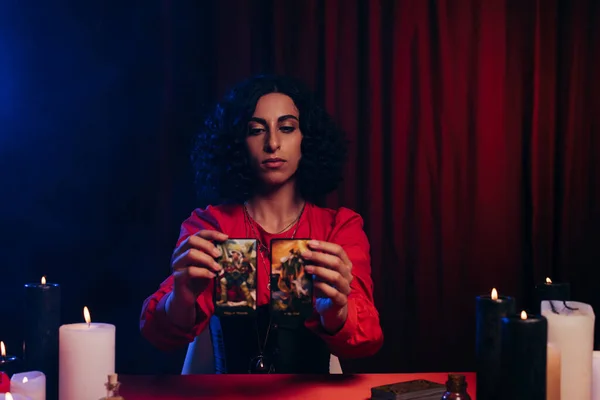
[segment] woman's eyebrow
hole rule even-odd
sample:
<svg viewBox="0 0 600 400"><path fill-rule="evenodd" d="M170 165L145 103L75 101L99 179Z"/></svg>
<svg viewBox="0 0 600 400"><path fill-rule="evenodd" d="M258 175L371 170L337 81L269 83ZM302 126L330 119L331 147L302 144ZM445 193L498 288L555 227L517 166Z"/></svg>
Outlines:
<svg viewBox="0 0 600 400"><path fill-rule="evenodd" d="M289 114L281 116L278 118L278 122L282 122L289 119L293 119L297 121L299 120L296 116ZM265 119L258 117L251 117L249 122L256 122L264 125L268 125Z"/></svg>

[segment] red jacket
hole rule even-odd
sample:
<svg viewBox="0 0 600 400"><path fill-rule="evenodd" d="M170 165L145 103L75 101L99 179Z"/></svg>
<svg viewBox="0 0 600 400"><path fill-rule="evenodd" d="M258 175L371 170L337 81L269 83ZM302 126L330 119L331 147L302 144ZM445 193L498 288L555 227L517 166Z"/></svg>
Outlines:
<svg viewBox="0 0 600 400"><path fill-rule="evenodd" d="M383 335L380 325L379 316L373 302L373 285L371 277L370 254L370 246L363 228L363 220L358 214L346 208L335 210L321 208L308 203L299 223L295 238L307 238L335 243L343 247L352 263L352 273L354 277L351 286L352 291L348 297L348 317L342 329L334 335L330 335L321 328L319 315L315 312L305 323L306 327L321 337L333 354L341 358L357 358L373 355L382 347ZM195 326L189 330L183 330L172 324L166 314L165 303L167 296L173 289L173 276L169 276L160 286L156 292L145 300L142 310L140 328L143 336L158 348L167 351L180 347L193 341L196 336L206 328L210 317L214 313L213 296L213 283L197 298L197 304L200 311ZM190 236L203 229L217 230L226 234L233 238L255 238L245 225L243 207L236 205L229 206L210 206L205 209L196 209L181 227L181 233L177 245ZM265 286L258 284L257 289L257 305L268 304L270 295ZM273 235L259 229L260 240L267 245L272 238L285 237L289 232L277 235ZM268 277L265 268L257 266L258 282L268 282Z"/></svg>

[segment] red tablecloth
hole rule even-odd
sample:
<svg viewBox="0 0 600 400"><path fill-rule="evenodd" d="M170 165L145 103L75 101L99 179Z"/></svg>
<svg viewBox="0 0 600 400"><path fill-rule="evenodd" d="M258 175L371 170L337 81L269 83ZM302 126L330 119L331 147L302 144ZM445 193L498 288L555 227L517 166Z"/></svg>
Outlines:
<svg viewBox="0 0 600 400"><path fill-rule="evenodd" d="M443 383L447 380L447 373L420 373L418 374L375 374L353 375L226 375L146 376L123 375L119 377L122 384L121 395L127 400L143 400L166 399L172 400L187 399L216 399L223 400L242 399L281 400L292 399L313 400L326 399L361 400L370 399L370 387L418 379L423 379ZM468 384L468 391L472 399L475 400L475 373L465 373Z"/></svg>

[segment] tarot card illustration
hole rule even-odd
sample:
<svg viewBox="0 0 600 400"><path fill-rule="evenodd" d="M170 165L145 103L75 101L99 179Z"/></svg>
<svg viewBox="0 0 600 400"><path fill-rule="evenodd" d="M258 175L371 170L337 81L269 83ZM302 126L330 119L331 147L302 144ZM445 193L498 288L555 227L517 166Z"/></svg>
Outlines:
<svg viewBox="0 0 600 400"><path fill-rule="evenodd" d="M308 244L309 239L275 239L271 241L271 310L274 315L281 316L308 316L312 313L313 307L313 279L312 274L305 273L305 260L301 257L301 253L308 249Z"/></svg>
<svg viewBox="0 0 600 400"><path fill-rule="evenodd" d="M256 289L257 285L256 258L256 240L252 239L230 239L217 245L222 250L222 256L216 260L223 268L221 272L215 279L215 290L214 294L215 314L221 316L244 315L249 315L254 313L256 309Z"/></svg>

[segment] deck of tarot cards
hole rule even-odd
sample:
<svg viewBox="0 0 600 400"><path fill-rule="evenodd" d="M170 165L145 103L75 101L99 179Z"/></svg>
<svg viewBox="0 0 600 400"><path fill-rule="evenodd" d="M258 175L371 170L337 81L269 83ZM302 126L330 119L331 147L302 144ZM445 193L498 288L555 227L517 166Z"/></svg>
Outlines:
<svg viewBox="0 0 600 400"><path fill-rule="evenodd" d="M384 385L371 388L371 400L439 400L446 391L446 386L442 384L425 380L414 380L412 381Z"/></svg>

